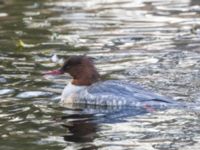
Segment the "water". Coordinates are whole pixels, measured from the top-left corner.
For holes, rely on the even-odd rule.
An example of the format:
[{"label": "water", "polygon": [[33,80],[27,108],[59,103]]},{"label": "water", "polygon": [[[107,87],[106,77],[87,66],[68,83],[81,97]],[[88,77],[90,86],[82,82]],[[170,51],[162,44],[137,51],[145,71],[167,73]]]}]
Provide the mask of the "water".
[{"label": "water", "polygon": [[93,57],[99,71],[104,79],[128,79],[141,84],[148,88],[183,102],[199,103],[199,94],[200,82],[199,78],[200,72],[200,57],[199,53],[200,39],[200,2],[196,0],[167,1],[159,0],[66,0],[49,0],[0,0],[0,85],[0,149],[13,150],[41,150],[68,150],[72,149],[87,150],[99,149],[104,150],[114,149],[154,150],[185,150],[189,149],[200,150],[200,120],[198,111],[174,108],[152,112],[145,109],[131,108],[125,110],[121,108],[101,108],[97,107],[65,108],[58,105],[60,92],[70,78],[69,76],[63,76],[47,79],[42,76],[42,72],[59,67],[59,64],[51,63],[51,58],[55,53],[61,58],[74,54],[86,54]]}]

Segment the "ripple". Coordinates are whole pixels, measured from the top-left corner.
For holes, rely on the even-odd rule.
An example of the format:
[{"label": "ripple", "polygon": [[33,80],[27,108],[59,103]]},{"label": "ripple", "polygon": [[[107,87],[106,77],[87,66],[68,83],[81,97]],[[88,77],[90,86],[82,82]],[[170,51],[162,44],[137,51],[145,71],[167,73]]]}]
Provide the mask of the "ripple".
[{"label": "ripple", "polygon": [[0,83],[6,83],[7,81],[5,78],[1,77],[0,78]]},{"label": "ripple", "polygon": [[0,89],[0,95],[3,95],[12,94],[16,91],[13,89]]},{"label": "ripple", "polygon": [[62,138],[64,137],[54,136],[49,136],[49,137],[42,139],[40,139],[42,140],[38,142],[41,144],[52,143],[54,142],[65,143],[64,139]]},{"label": "ripple", "polygon": [[[10,0],[0,0],[0,17],[1,21],[0,28],[0,82],[1,86],[0,91],[1,102],[0,109],[0,130],[1,136],[0,149],[27,149],[27,145],[32,149],[128,149],[143,150],[168,149],[172,150],[179,149],[198,149],[200,144],[199,112],[193,112],[194,108],[180,110],[176,109],[164,110],[138,115],[139,109],[135,115],[132,108],[123,112],[113,109],[92,107],[70,107],[64,108],[58,106],[58,101],[65,82],[72,78],[66,75],[54,77],[43,76],[41,73],[49,70],[58,68],[60,64],[52,55],[56,54],[62,58],[71,55],[86,54],[93,57],[99,72],[103,75],[103,79],[128,79],[152,90],[185,102],[194,101],[198,106],[200,83],[200,57],[199,53],[200,41],[200,21],[199,17],[200,9],[200,2],[196,0],[167,1],[159,0],[81,0],[33,1],[22,0],[18,1]],[[16,47],[16,41],[21,41],[21,47]]]},{"label": "ripple", "polygon": [[6,13],[0,13],[0,17],[5,17],[9,15]]},{"label": "ripple", "polygon": [[25,92],[20,93],[15,97],[19,98],[26,99],[30,98],[43,97],[51,96],[53,94],[49,92],[35,91],[27,91]]}]

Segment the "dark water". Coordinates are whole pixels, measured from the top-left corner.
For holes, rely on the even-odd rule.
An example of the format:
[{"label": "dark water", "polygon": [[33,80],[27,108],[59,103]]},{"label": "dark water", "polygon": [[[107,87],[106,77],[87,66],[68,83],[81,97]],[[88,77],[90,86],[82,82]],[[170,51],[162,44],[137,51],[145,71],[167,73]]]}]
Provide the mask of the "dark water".
[{"label": "dark water", "polygon": [[42,72],[59,67],[59,65],[51,62],[51,57],[56,53],[60,58],[74,54],[85,54],[94,57],[98,68],[104,79],[127,79],[142,84],[146,87],[180,101],[187,102],[199,103],[200,73],[200,0],[172,0],[168,1],[160,0],[56,0],[0,0],[0,85],[0,149],[5,150],[80,150],[91,150],[95,149],[110,150],[132,149],[137,150],[200,150],[200,120],[198,111],[179,109],[169,109],[149,113],[144,109],[133,108],[124,110],[123,108],[93,108],[87,107],[68,109],[58,105],[60,92],[70,78],[65,76],[47,79],[42,76]]}]

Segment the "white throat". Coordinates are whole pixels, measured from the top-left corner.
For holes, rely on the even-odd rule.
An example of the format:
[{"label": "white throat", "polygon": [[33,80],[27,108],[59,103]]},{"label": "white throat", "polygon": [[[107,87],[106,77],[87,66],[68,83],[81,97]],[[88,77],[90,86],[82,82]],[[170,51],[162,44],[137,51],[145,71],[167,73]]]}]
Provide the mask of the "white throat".
[{"label": "white throat", "polygon": [[75,102],[76,99],[79,95],[80,91],[81,91],[87,87],[88,86],[83,86],[73,85],[70,81],[65,87],[63,91],[62,90],[61,101],[62,104],[67,103],[71,103],[71,104]]}]

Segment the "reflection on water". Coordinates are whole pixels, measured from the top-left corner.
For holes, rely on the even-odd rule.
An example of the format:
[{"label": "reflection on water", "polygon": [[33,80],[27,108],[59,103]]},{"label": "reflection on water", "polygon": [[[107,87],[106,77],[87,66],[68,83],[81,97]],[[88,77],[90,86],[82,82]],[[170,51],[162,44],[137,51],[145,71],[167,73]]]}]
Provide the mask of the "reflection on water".
[{"label": "reflection on water", "polygon": [[70,79],[68,75],[47,79],[43,79],[42,72],[59,67],[59,64],[51,62],[51,58],[55,53],[61,58],[74,54],[85,54],[94,57],[98,69],[104,79],[128,79],[141,84],[150,89],[184,102],[194,102],[199,103],[200,73],[200,57],[199,53],[200,39],[200,1],[196,0],[167,1],[159,0],[76,0],[59,0],[55,1],[49,0],[0,0],[0,83],[0,149],[17,150],[30,149],[89,149],[108,149],[161,150],[168,149],[172,150],[185,149],[199,150],[200,144],[199,115],[197,111],[174,108],[150,112],[144,108],[100,108],[96,107],[70,108],[63,108],[58,105],[58,101],[61,90]]}]

